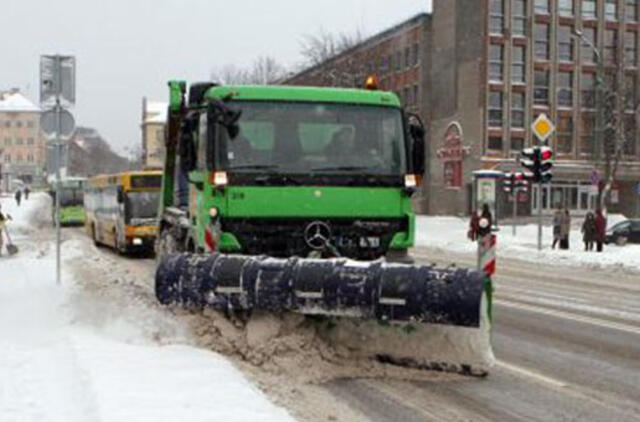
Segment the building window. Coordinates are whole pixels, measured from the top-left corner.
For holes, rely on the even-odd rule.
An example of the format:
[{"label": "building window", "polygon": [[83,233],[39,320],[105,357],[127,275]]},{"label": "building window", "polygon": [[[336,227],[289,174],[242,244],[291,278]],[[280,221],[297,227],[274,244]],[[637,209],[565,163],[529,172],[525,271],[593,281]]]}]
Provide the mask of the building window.
[{"label": "building window", "polygon": [[557,93],[558,95],[558,105],[564,107],[571,107],[573,103],[572,100],[572,94],[573,76],[572,72],[559,72],[557,81],[558,85]]},{"label": "building window", "polygon": [[24,141],[23,138],[16,138],[16,145],[23,145]]},{"label": "building window", "polygon": [[419,99],[419,87],[417,84],[413,86],[413,97],[416,104],[419,104],[420,100]]},{"label": "building window", "polygon": [[398,51],[399,52],[396,52],[394,63],[394,67],[395,71],[399,71],[401,69],[402,63],[402,52]]},{"label": "building window", "polygon": [[605,5],[605,19],[608,20],[617,20],[617,1],[619,0],[606,0]]},{"label": "building window", "polygon": [[512,50],[512,82],[517,83],[525,83],[525,47],[519,46],[514,46]]},{"label": "building window", "polygon": [[[591,45],[584,41],[582,41],[581,46],[581,51],[582,61],[585,63],[595,63],[596,59],[596,54],[594,50]],[[583,36],[588,40],[594,45],[596,45],[596,28],[583,28]]]},{"label": "building window", "polygon": [[597,1],[595,0],[582,0],[582,17],[586,19],[595,19],[597,16]]},{"label": "building window", "polygon": [[608,30],[605,30],[604,45],[604,59],[606,63],[617,63],[617,30],[614,29]]},{"label": "building window", "polygon": [[526,32],[526,0],[513,0],[512,5],[512,26],[511,31],[513,35],[525,36]]},{"label": "building window", "polygon": [[557,35],[558,39],[558,56],[560,61],[573,61],[573,41],[571,32],[573,28],[563,25],[558,27],[558,31]]},{"label": "building window", "polygon": [[494,127],[501,127],[503,123],[503,93],[496,91],[491,91],[489,94],[489,106],[488,110],[489,116],[489,126]]},{"label": "building window", "polygon": [[411,96],[412,91],[411,91],[409,87],[405,87],[403,91],[403,97],[405,98],[406,104],[410,106],[413,105],[413,100]]},{"label": "building window", "polygon": [[511,115],[511,128],[524,128],[525,118],[525,93],[515,92],[512,94]]},{"label": "building window", "polygon": [[410,68],[412,63],[411,56],[411,51],[410,47],[406,47],[405,52],[405,68]]},{"label": "building window", "polygon": [[511,151],[514,152],[521,152],[524,148],[524,139],[522,138],[516,137],[511,139]]},{"label": "building window", "polygon": [[27,141],[27,145],[34,145],[35,141],[34,138],[28,138]]},{"label": "building window", "polygon": [[11,146],[12,144],[12,139],[7,137],[4,142],[5,146]]},{"label": "building window", "polygon": [[413,64],[414,66],[419,64],[420,60],[419,53],[419,44],[417,43],[415,43],[412,48],[413,50]]},{"label": "building window", "polygon": [[557,149],[559,153],[571,153],[573,146],[572,137],[573,139],[573,121],[571,117],[567,116],[562,116],[557,119]]},{"label": "building window", "polygon": [[535,23],[534,33],[535,57],[536,59],[547,60],[549,59],[549,25],[542,23]]},{"label": "building window", "polygon": [[11,163],[11,156],[12,155],[8,154],[4,156],[4,159],[5,163]]},{"label": "building window", "polygon": [[574,0],[558,0],[557,7],[559,16],[569,16],[569,17],[573,16],[574,12]]},{"label": "building window", "polygon": [[625,93],[624,97],[625,101],[625,109],[629,111],[634,111],[638,107],[637,94],[637,79],[635,74],[626,74],[625,77]]},{"label": "building window", "polygon": [[500,152],[503,148],[503,141],[502,137],[494,136],[490,136],[488,140],[488,149],[493,150],[500,150]]},{"label": "building window", "polygon": [[21,128],[23,125],[22,121],[17,121],[16,123],[16,127]]},{"label": "building window", "polygon": [[549,14],[549,0],[535,0],[534,8],[536,14]]},{"label": "building window", "polygon": [[581,100],[583,108],[591,109],[595,109],[595,74],[591,73],[583,73],[581,83]]},{"label": "building window", "polygon": [[627,21],[632,22],[636,22],[638,19],[638,7],[637,0],[625,0],[625,16]]},{"label": "building window", "polygon": [[34,128],[35,124],[33,121],[28,121],[27,123],[27,127],[30,128]]},{"label": "building window", "polygon": [[490,33],[499,34],[503,34],[504,22],[504,0],[491,0],[490,9]]},{"label": "building window", "polygon": [[5,121],[5,126],[6,128],[10,128],[11,126],[11,122],[9,121]]},{"label": "building window", "polygon": [[582,113],[581,118],[580,137],[580,141],[579,152],[582,154],[592,154],[595,140],[595,114],[591,113]]},{"label": "building window", "polygon": [[503,63],[504,49],[502,45],[496,44],[490,44],[489,48],[490,48],[489,52],[490,56],[489,59],[489,80],[496,82],[503,82]]},{"label": "building window", "polygon": [[637,33],[632,31],[627,31],[625,35],[625,66],[637,66]]},{"label": "building window", "polygon": [[380,67],[380,71],[382,75],[384,75],[388,73],[389,69],[389,57],[387,56],[383,56],[381,59]]},{"label": "building window", "polygon": [[27,161],[31,163],[32,161],[33,163],[33,156],[32,154],[28,154],[27,157]]},{"label": "building window", "polygon": [[534,76],[534,104],[539,105],[549,105],[549,70],[536,70]]}]

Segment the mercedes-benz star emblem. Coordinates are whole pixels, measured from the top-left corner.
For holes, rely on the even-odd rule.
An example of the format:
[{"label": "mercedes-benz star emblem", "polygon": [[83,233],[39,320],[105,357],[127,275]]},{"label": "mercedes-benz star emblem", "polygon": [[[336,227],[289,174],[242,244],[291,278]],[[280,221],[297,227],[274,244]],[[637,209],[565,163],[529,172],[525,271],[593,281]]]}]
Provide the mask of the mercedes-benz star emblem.
[{"label": "mercedes-benz star emblem", "polygon": [[322,250],[326,248],[329,241],[331,237],[331,230],[328,224],[320,221],[316,221],[311,223],[306,227],[304,235],[306,244],[313,249],[318,250]]}]

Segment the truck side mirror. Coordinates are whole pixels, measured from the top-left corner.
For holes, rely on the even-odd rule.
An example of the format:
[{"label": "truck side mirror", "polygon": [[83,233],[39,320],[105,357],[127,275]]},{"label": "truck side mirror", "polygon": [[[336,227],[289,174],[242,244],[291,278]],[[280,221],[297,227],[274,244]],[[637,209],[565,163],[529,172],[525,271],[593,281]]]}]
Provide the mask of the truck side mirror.
[{"label": "truck side mirror", "polygon": [[408,118],[409,131],[412,141],[411,160],[412,158],[413,173],[417,175],[423,175],[425,171],[425,140],[426,130],[419,116],[412,114]]}]

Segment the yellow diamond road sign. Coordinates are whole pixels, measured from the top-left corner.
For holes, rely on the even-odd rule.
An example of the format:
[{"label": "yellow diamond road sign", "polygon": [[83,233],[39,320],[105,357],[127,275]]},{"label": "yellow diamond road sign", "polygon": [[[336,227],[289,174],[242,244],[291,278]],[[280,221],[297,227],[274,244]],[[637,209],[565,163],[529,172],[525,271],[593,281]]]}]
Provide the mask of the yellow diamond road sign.
[{"label": "yellow diamond road sign", "polygon": [[555,128],[552,121],[548,117],[545,113],[539,115],[537,119],[533,122],[532,127],[532,131],[541,142],[545,142],[551,135],[554,132]]}]

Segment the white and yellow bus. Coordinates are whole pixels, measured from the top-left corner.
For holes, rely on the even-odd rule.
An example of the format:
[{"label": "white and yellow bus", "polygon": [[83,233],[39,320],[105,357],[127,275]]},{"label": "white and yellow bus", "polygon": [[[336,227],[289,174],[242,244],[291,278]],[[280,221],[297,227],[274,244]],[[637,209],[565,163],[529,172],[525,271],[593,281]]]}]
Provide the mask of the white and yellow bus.
[{"label": "white and yellow bus", "polygon": [[152,252],[157,232],[157,213],[162,180],[162,171],[133,171],[110,175],[101,175],[93,177],[87,182],[84,197],[85,219],[85,229],[96,245],[105,245],[113,248],[120,253],[126,253],[138,251]]}]

